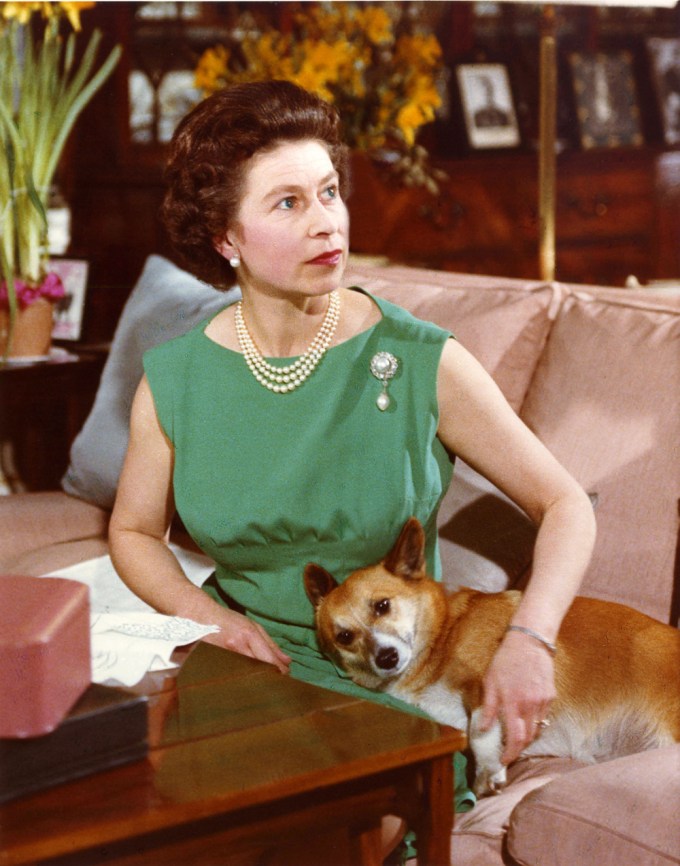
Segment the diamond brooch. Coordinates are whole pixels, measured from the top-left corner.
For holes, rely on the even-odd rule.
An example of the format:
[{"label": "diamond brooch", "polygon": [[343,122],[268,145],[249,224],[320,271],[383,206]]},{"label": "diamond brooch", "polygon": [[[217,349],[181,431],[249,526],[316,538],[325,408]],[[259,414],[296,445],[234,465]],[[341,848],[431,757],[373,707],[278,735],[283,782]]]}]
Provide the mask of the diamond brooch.
[{"label": "diamond brooch", "polygon": [[393,378],[397,371],[399,363],[396,357],[390,353],[382,351],[374,355],[370,363],[370,370],[373,376],[382,383],[382,390],[376,401],[376,405],[381,411],[385,411],[389,406],[391,401],[388,392],[388,386],[391,379]]}]

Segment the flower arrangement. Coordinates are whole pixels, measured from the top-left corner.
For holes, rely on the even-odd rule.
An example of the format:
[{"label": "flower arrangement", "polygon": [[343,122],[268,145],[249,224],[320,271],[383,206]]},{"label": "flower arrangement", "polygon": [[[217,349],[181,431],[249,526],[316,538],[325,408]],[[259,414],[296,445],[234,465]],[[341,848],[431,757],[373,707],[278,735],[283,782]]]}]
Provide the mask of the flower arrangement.
[{"label": "flower arrangement", "polygon": [[352,148],[380,160],[391,159],[391,166],[408,185],[424,185],[436,193],[436,172],[429,167],[427,150],[416,142],[421,127],[434,120],[442,101],[437,86],[442,66],[442,49],[435,35],[421,29],[397,4],[337,3],[326,2],[302,8],[295,14],[289,32],[258,23],[252,14],[246,13],[238,19],[229,44],[220,44],[205,50],[195,70],[195,85],[206,96],[233,83],[267,79],[290,80],[326,99],[338,108],[344,127],[345,141]]},{"label": "flower arrangement", "polygon": [[[47,272],[49,260],[47,238],[47,204],[50,187],[67,139],[79,115],[113,70],[120,55],[120,47],[114,48],[101,66],[94,70],[101,33],[94,31],[80,59],[76,61],[76,35],[80,28],[80,10],[96,5],[91,2],[0,2],[0,218],[0,264],[2,279],[0,290],[0,309],[9,310],[9,333],[7,352],[18,311],[43,298],[54,301],[64,294],[57,274]],[[59,31],[65,18],[72,29],[65,40]]]}]

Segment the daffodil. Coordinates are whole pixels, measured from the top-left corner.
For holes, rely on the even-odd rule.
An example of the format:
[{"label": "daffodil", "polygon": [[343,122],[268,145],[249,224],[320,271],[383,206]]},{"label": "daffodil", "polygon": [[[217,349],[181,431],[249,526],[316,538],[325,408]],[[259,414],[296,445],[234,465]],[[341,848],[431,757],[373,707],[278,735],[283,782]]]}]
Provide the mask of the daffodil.
[{"label": "daffodil", "polygon": [[357,9],[356,16],[357,23],[366,36],[369,41],[375,45],[382,45],[389,44],[394,38],[392,30],[392,22],[388,14],[383,7],[367,6],[366,7]]},{"label": "daffodil", "polygon": [[212,47],[203,53],[196,69],[196,85],[207,95],[237,82],[278,78],[293,81],[336,105],[343,124],[346,142],[353,148],[377,155],[386,147],[401,151],[400,159],[391,163],[407,174],[412,166],[419,168],[412,177],[423,177],[423,148],[417,149],[416,141],[421,127],[434,120],[441,101],[436,82],[442,67],[442,50],[434,34],[422,29],[395,4],[383,6],[360,2],[322,2],[317,4],[303,4],[294,16],[291,31],[283,33],[269,26],[253,27],[253,16],[236,27],[238,34],[229,45]]}]

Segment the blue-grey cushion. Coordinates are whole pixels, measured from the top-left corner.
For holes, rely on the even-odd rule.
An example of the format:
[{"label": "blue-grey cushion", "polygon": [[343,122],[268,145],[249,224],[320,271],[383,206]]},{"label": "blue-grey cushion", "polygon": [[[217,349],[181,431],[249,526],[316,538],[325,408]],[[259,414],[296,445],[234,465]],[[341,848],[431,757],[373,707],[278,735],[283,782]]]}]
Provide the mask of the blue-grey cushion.
[{"label": "blue-grey cushion", "polygon": [[128,441],[128,429],[132,400],[143,373],[142,356],[148,349],[184,333],[202,320],[240,297],[238,286],[224,292],[204,283],[161,256],[150,255],[121,315],[92,410],[71,448],[70,463],[61,485],[67,493],[106,508],[112,507]]}]

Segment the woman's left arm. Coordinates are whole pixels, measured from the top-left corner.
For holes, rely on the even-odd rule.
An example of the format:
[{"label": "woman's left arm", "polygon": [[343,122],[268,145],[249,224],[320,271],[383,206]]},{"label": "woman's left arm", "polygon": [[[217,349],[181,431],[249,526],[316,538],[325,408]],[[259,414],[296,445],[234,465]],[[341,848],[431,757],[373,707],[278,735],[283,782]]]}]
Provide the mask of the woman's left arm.
[{"label": "woman's left arm", "polygon": [[[442,354],[437,382],[440,416],[438,434],[444,445],[488,479],[520,506],[538,526],[531,578],[511,622],[554,644],[561,623],[579,587],[591,556],[595,535],[594,511],[585,492],[513,411],[488,373],[458,342],[449,339]],[[554,695],[554,671],[552,655],[545,645],[526,632],[512,631],[505,635],[486,676],[482,726],[488,728],[497,717],[503,722],[506,737],[503,763],[511,763],[536,736],[538,722],[546,717]]]}]

